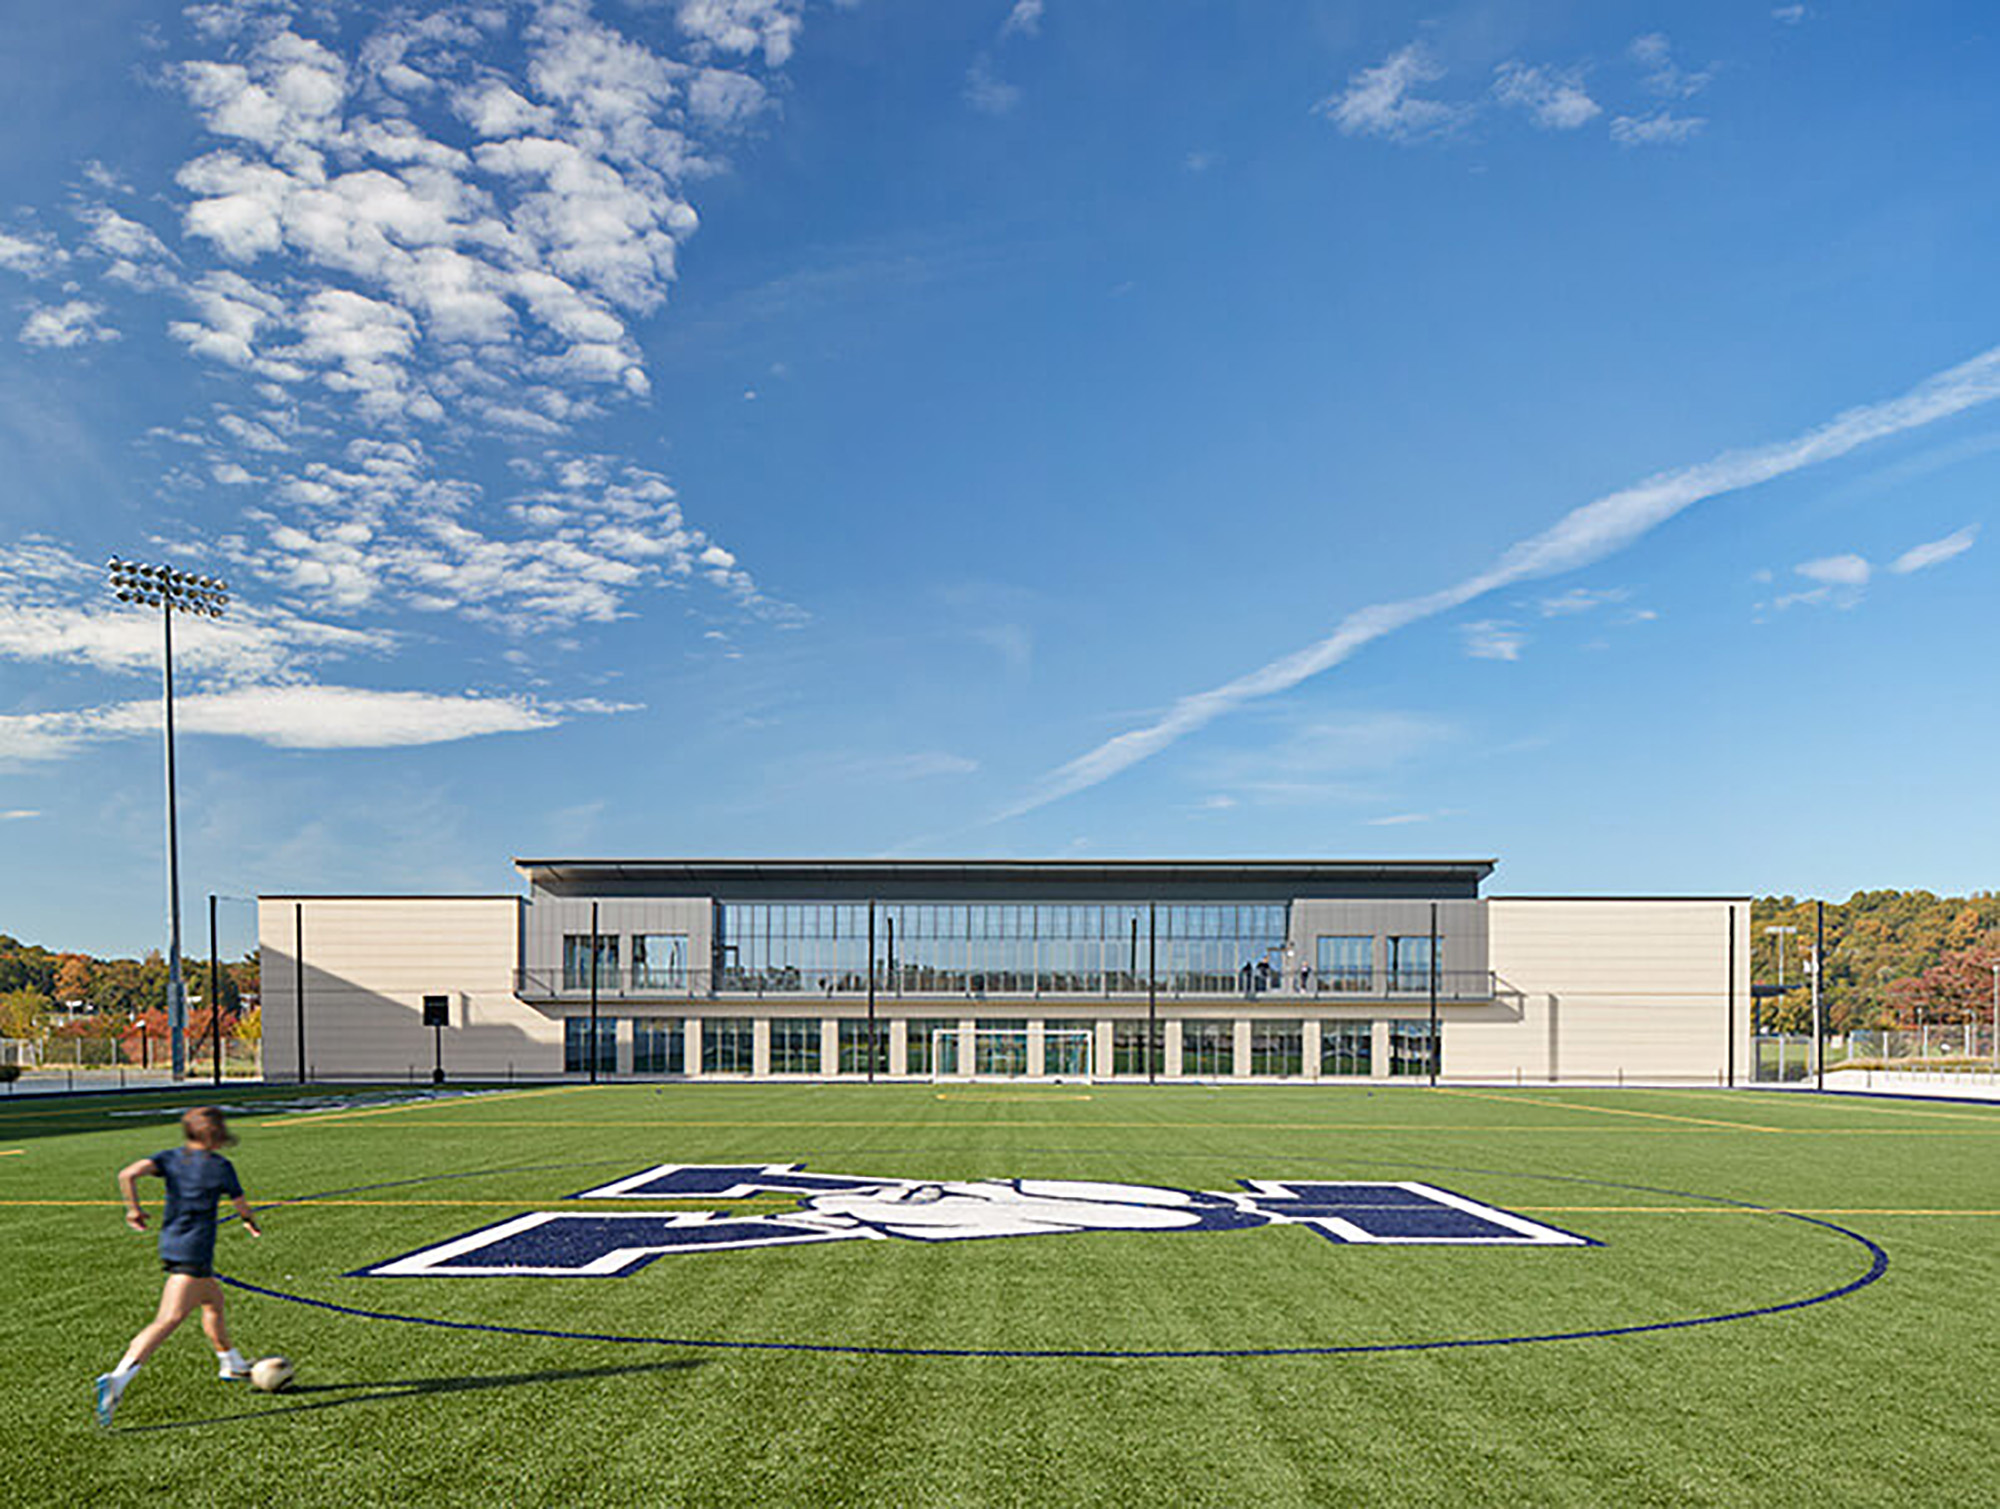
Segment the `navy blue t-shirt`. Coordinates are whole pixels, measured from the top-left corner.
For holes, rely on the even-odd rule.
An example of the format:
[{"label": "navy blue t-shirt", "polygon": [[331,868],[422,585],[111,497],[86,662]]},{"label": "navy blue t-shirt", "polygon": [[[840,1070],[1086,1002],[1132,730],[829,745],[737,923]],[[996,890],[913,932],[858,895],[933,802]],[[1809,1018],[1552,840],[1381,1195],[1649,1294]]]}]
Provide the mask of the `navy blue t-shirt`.
[{"label": "navy blue t-shirt", "polygon": [[176,1148],[153,1154],[151,1160],[166,1184],[166,1197],[159,1235],[159,1251],[162,1262],[212,1266],[217,1227],[217,1203],[220,1198],[241,1196],[242,1187],[231,1162],[220,1153]]}]

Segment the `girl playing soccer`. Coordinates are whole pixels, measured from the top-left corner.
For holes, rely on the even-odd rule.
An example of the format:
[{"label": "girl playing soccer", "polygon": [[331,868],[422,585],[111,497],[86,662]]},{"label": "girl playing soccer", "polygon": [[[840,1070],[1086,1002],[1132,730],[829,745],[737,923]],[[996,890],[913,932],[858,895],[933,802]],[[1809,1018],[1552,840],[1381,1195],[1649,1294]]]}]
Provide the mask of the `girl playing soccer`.
[{"label": "girl playing soccer", "polygon": [[147,1219],[135,1187],[140,1177],[155,1176],[165,1181],[166,1193],[158,1247],[166,1277],[157,1317],[134,1337],[117,1369],[96,1379],[96,1413],[99,1424],[108,1427],[124,1390],[147,1357],[199,1306],[203,1328],[216,1352],[221,1379],[247,1378],[250,1365],[228,1340],[224,1319],[224,1295],[213,1271],[218,1199],[227,1195],[251,1236],[262,1236],[232,1164],[219,1150],[235,1142],[218,1107],[190,1109],[182,1118],[184,1145],[129,1164],[117,1175],[126,1205],[126,1222],[136,1231],[145,1231]]}]

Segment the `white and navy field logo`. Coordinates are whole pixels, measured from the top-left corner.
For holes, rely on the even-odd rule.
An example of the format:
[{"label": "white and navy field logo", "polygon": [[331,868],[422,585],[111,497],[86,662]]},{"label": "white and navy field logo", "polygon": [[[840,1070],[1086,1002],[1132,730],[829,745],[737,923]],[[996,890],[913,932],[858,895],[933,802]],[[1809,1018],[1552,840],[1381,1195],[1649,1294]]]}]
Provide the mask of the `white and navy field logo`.
[{"label": "white and navy field logo", "polygon": [[799,1207],[779,1213],[536,1211],[358,1271],[351,1276],[626,1276],[665,1255],[838,1242],[900,1240],[931,1243],[1089,1232],[1224,1232],[1279,1225],[1301,1225],[1338,1244],[1595,1246],[1585,1239],[1424,1183],[1239,1180],[1243,1192],[1204,1192],[1103,1182],[1023,1179],[946,1182],[809,1173],[799,1164],[706,1166],[665,1164],[569,1197],[587,1201],[666,1199],[729,1201],[791,1197]]}]

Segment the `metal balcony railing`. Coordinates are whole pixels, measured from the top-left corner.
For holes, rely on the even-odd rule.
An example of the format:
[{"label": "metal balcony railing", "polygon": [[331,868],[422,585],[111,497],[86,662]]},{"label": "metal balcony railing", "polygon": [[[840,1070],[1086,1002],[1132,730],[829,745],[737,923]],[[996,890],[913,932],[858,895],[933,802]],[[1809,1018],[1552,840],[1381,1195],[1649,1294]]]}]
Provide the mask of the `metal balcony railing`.
[{"label": "metal balcony railing", "polygon": [[[1092,974],[1013,972],[947,972],[907,964],[878,974],[875,984],[877,999],[1053,1000],[1070,1001],[1143,999],[1155,992],[1160,1000],[1235,1000],[1337,1004],[1428,1000],[1432,982],[1425,971],[1377,971],[1321,975],[1309,970],[1280,975],[1276,970],[1163,975],[1152,993],[1145,977],[1118,970]],[[640,969],[600,969],[596,988],[600,1001],[769,1000],[780,1002],[866,999],[867,975],[856,971]],[[587,1001],[592,990],[588,970],[554,968],[517,969],[514,993],[525,1000],[551,1002]],[[1492,971],[1439,971],[1437,999],[1447,1002],[1486,1001],[1495,997]]]}]

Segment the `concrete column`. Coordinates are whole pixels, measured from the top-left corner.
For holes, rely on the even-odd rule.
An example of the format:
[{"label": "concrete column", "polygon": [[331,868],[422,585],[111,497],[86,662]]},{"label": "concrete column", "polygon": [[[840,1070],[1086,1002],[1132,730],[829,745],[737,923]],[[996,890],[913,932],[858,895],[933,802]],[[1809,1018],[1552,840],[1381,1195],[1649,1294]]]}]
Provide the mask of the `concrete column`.
[{"label": "concrete column", "polygon": [[1044,1073],[1045,1020],[1037,1018],[1029,1018],[1026,1029],[1027,1060],[1028,1076],[1039,1077]]},{"label": "concrete column", "polygon": [[688,1076],[698,1076],[702,1071],[702,1057],[701,1018],[691,1016],[685,1020],[684,1039],[684,1070]]},{"label": "concrete column", "polygon": [[958,1074],[969,1077],[975,1072],[975,1061],[974,1054],[976,1018],[961,1018],[959,1025]]},{"label": "concrete column", "polygon": [[1371,1023],[1371,1078],[1386,1079],[1390,1077],[1390,1040],[1389,1021],[1378,1018]]},{"label": "concrete column", "polygon": [[821,1018],[821,1076],[834,1078],[839,1072],[839,1019],[831,1017]]},{"label": "concrete column", "polygon": [[897,1078],[906,1077],[908,1061],[908,1021],[900,1018],[892,1018],[887,1022],[888,1034],[889,1076]]},{"label": "concrete column", "polygon": [[1319,1081],[1322,1052],[1322,1025],[1319,1020],[1309,1018],[1303,1021],[1302,1035],[1303,1076],[1309,1081]]},{"label": "concrete column", "polygon": [[1098,1019],[1095,1024],[1093,1060],[1092,1064],[1093,1078],[1109,1078],[1112,1071],[1114,1048],[1114,1024],[1112,1019]]},{"label": "concrete column", "polygon": [[614,1074],[628,1076],[634,1072],[635,1033],[633,1018],[614,1018],[615,1043]]},{"label": "concrete column", "polygon": [[1251,1072],[1251,1047],[1252,1035],[1250,1018],[1237,1017],[1233,1023],[1233,1076],[1237,1078],[1247,1078]]},{"label": "concrete column", "polygon": [[759,1017],[753,1020],[753,1056],[752,1071],[754,1076],[761,1078],[769,1075],[771,1071],[771,1024],[769,1018]]},{"label": "concrete column", "polygon": [[1182,1023],[1177,1019],[1168,1018],[1164,1021],[1162,1053],[1163,1061],[1161,1071],[1162,1077],[1173,1078],[1184,1077],[1185,1072],[1182,1061],[1183,1049]]}]

